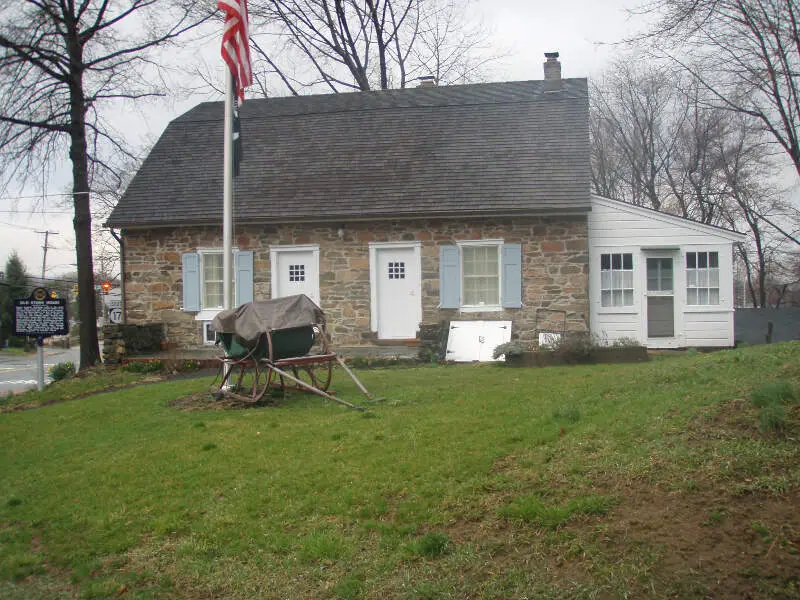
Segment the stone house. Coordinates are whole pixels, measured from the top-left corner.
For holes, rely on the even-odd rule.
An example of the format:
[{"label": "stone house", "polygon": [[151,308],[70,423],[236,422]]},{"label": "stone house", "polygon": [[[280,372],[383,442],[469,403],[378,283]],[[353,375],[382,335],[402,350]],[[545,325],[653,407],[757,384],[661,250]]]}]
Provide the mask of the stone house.
[{"label": "stone house", "polygon": [[[305,292],[325,309],[333,342],[339,346],[415,345],[421,325],[456,320],[512,320],[514,337],[532,344],[538,308],[565,310],[569,330],[588,330],[588,224],[590,175],[587,80],[561,78],[557,59],[550,57],[546,80],[439,87],[427,85],[411,89],[269,99],[247,100],[241,110],[244,156],[234,189],[235,303]],[[186,348],[213,341],[208,324],[222,305],[222,102],[203,103],[170,122],[105,225],[122,230],[126,323],[163,322],[170,342]]]},{"label": "stone house", "polygon": [[[235,304],[305,292],[324,309],[336,347],[412,346],[443,323],[455,321],[512,321],[512,336],[530,346],[538,342],[537,330],[591,331],[610,340],[632,336],[651,347],[732,344],[730,247],[743,236],[590,195],[589,103],[586,79],[562,79],[556,55],[545,62],[545,80],[449,86],[426,85],[411,89],[249,100],[241,108],[244,157],[234,185],[234,224]],[[169,123],[106,224],[121,229],[125,320],[128,324],[164,323],[168,340],[182,348],[214,343],[209,323],[222,306],[223,103],[209,102],[197,106]],[[675,296],[650,290],[650,265],[675,267]],[[712,261],[716,267],[699,267],[696,261]],[[701,297],[716,306],[694,306]],[[696,326],[709,330],[698,336],[690,330]],[[702,291],[690,286],[706,277]],[[730,327],[718,336],[710,329]]]}]

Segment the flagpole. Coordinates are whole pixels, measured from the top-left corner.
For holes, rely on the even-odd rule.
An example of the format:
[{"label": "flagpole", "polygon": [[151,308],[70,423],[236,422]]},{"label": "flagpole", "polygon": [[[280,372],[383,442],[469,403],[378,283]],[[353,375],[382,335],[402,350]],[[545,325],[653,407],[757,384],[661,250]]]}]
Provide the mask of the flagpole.
[{"label": "flagpole", "polygon": [[[233,220],[233,105],[234,83],[232,74],[229,69],[225,69],[226,77],[226,89],[224,113],[224,136],[223,157],[224,167],[223,190],[223,309],[228,310],[232,308],[232,242]],[[230,364],[226,361],[223,367],[223,381],[226,381],[225,391],[230,390],[231,386],[229,379]]]},{"label": "flagpole", "polygon": [[233,122],[234,86],[233,77],[229,69],[225,69],[226,75],[226,89],[224,119],[224,186],[223,209],[223,280],[224,284],[223,309],[227,310],[233,308],[232,295],[233,297],[232,256],[233,215]]}]

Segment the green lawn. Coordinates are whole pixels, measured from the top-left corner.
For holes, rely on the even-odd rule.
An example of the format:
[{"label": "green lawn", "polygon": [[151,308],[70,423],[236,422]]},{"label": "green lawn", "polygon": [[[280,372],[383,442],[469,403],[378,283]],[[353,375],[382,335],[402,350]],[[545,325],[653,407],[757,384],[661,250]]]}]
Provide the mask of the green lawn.
[{"label": "green lawn", "polygon": [[[172,400],[206,389],[209,378],[158,383],[0,415],[0,598],[512,598],[723,597],[796,598],[800,593],[800,409],[800,342],[659,359],[643,364],[516,369],[497,365],[438,366],[358,371],[374,395],[387,398],[362,413],[297,393],[275,407],[189,412],[170,407]],[[795,395],[773,404],[751,401],[751,391],[775,380]],[[361,403],[356,388],[339,372],[333,384],[341,398]]]},{"label": "green lawn", "polygon": [[0,356],[4,355],[19,355],[19,356],[35,354],[37,349],[27,350],[21,347],[2,347],[0,350]]}]

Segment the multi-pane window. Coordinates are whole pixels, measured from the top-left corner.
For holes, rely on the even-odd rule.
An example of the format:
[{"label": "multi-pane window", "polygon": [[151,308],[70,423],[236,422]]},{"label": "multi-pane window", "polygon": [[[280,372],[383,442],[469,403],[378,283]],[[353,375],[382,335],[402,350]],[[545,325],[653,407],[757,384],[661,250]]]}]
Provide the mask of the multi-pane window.
[{"label": "multi-pane window", "polygon": [[621,307],[633,305],[633,261],[631,253],[612,253],[608,254],[601,254],[601,307]]},{"label": "multi-pane window", "polygon": [[463,306],[495,306],[500,304],[500,288],[499,245],[465,245],[461,247],[462,257],[463,293]]},{"label": "multi-pane window", "polygon": [[687,304],[692,305],[719,305],[719,261],[718,252],[686,252]]},{"label": "multi-pane window", "polygon": [[295,264],[293,265],[289,265],[289,282],[305,282],[305,264]]},{"label": "multi-pane window", "polygon": [[673,258],[647,258],[647,292],[673,292]]},{"label": "multi-pane window", "polygon": [[388,279],[405,279],[405,262],[388,262]]},{"label": "multi-pane window", "polygon": [[223,306],[223,295],[224,291],[223,282],[223,257],[221,252],[204,252],[202,255],[202,272],[203,276],[202,285],[202,308],[218,308]]}]

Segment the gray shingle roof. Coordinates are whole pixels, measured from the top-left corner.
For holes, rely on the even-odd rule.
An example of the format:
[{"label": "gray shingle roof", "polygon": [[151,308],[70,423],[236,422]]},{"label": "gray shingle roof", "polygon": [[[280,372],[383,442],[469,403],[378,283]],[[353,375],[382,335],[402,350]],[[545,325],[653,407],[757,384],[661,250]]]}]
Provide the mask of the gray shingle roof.
[{"label": "gray shingle roof", "polygon": [[[556,91],[542,81],[511,82],[267,99],[247,100],[241,111],[244,158],[235,186],[234,217],[237,222],[277,222],[545,213],[590,211],[590,176],[587,80],[564,78]],[[223,183],[223,102],[200,103],[168,125],[107,222],[112,228],[221,222]]]}]

